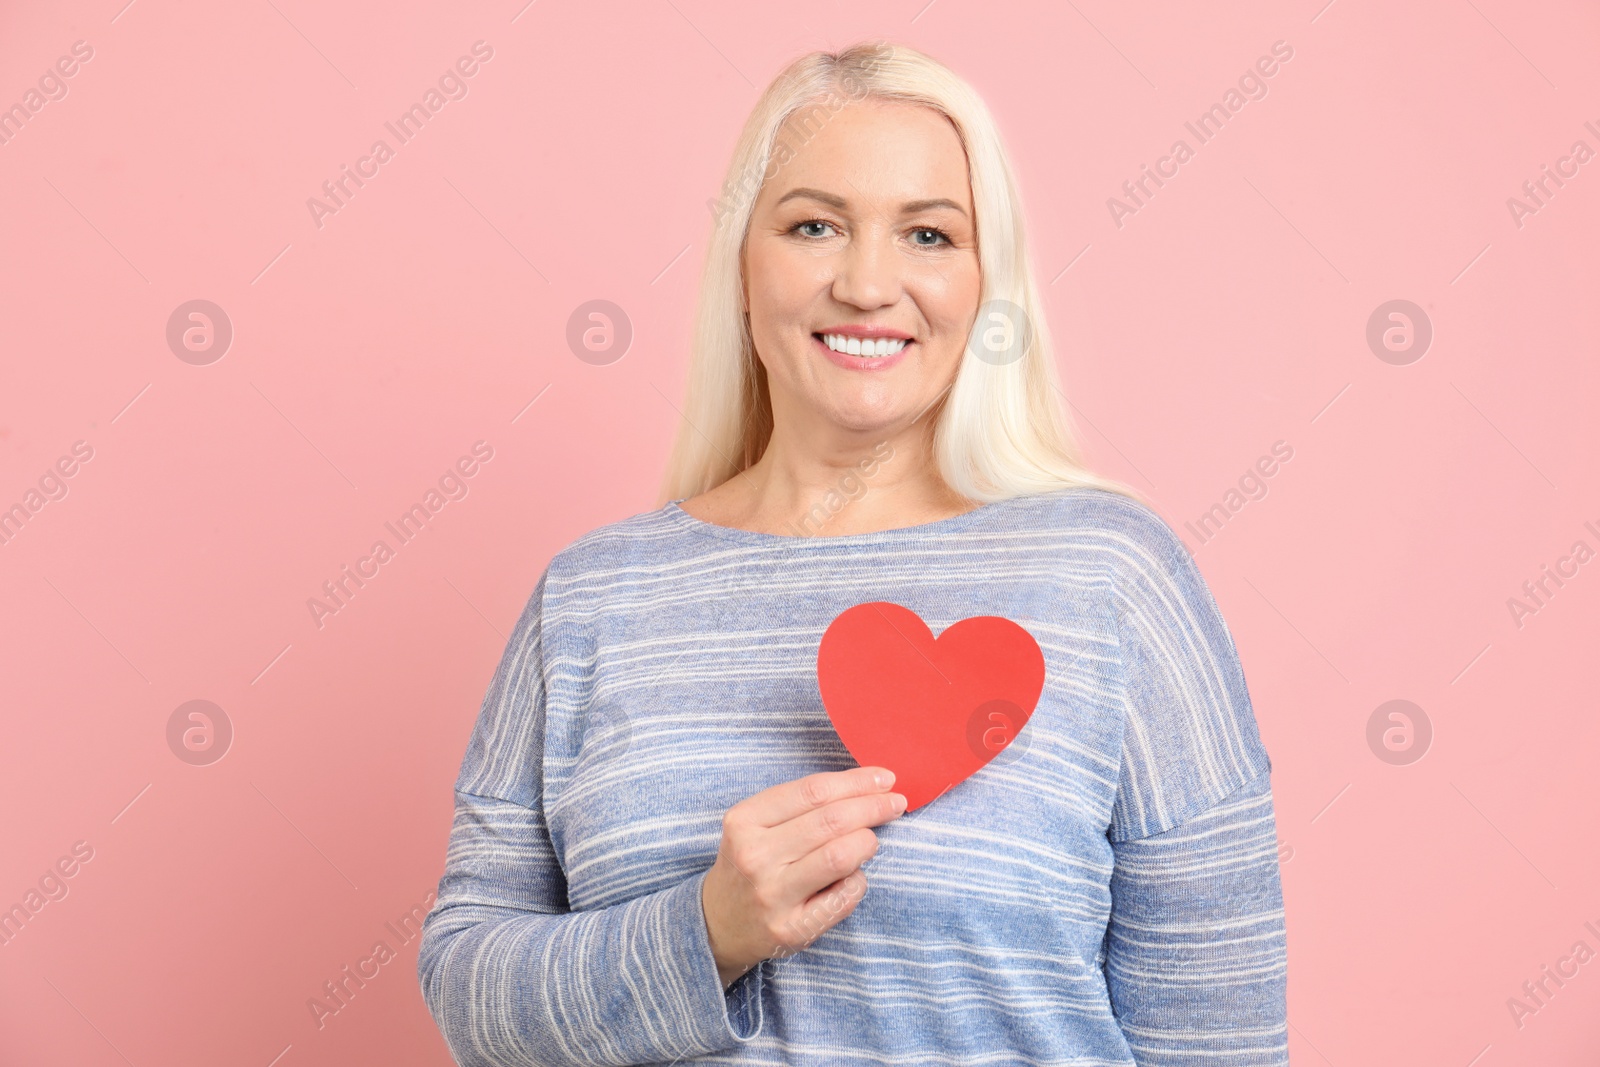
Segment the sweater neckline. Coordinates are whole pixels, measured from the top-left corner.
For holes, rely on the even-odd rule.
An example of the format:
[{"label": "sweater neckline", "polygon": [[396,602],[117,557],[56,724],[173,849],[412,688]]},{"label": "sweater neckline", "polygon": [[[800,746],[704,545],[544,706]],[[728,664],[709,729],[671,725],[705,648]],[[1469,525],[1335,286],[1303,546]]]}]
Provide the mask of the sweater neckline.
[{"label": "sweater neckline", "polygon": [[846,547],[884,544],[933,537],[961,531],[1020,497],[986,503],[957,515],[924,523],[878,531],[841,535],[812,535],[801,532],[786,534],[754,531],[712,523],[689,514],[679,505],[685,497],[670,501],[661,508],[660,514],[675,525],[690,532],[749,545],[794,547],[805,545]]}]

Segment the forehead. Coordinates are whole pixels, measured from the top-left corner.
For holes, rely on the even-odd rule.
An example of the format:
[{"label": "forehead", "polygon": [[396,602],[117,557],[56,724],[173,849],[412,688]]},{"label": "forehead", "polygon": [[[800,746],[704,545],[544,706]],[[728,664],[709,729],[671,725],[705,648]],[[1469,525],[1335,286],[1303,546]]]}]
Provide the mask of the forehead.
[{"label": "forehead", "polygon": [[867,99],[833,110],[824,102],[795,112],[781,126],[773,156],[778,170],[764,185],[759,199],[769,205],[791,188],[803,186],[827,190],[855,203],[863,198],[905,200],[945,197],[972,210],[967,158],[956,128],[943,114],[929,107],[905,102]]}]

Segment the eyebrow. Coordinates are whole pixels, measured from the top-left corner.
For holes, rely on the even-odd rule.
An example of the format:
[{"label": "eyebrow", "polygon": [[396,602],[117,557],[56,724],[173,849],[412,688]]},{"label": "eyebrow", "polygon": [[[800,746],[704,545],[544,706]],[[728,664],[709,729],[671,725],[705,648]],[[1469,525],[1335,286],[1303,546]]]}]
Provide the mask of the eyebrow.
[{"label": "eyebrow", "polygon": [[[788,191],[774,205],[779,206],[791,199],[804,198],[815,200],[841,211],[847,208],[848,203],[843,197],[813,188],[801,187]],[[962,206],[947,198],[931,198],[905,202],[901,206],[901,214],[913,214],[938,208],[945,208],[954,210],[965,216],[966,212]]]}]

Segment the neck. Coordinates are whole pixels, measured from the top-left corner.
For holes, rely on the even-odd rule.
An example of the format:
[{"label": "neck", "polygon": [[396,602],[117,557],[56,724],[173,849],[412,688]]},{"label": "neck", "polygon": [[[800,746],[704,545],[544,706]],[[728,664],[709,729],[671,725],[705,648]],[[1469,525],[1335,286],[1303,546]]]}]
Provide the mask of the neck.
[{"label": "neck", "polygon": [[724,516],[735,526],[787,535],[828,536],[880,531],[934,521],[969,511],[975,503],[954,492],[939,475],[932,451],[932,419],[921,418],[897,430],[855,432],[832,427],[795,430],[791,420],[779,420],[761,460],[732,480],[734,492]]}]

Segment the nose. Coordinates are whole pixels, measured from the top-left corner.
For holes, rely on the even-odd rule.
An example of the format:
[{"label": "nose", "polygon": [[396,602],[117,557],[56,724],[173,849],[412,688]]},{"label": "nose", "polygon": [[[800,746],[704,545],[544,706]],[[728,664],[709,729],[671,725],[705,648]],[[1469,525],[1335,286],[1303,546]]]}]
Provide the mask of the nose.
[{"label": "nose", "polygon": [[902,286],[900,273],[901,263],[892,243],[893,235],[868,227],[852,238],[841,254],[831,292],[836,300],[863,310],[872,310],[897,303],[900,299]]}]

